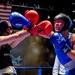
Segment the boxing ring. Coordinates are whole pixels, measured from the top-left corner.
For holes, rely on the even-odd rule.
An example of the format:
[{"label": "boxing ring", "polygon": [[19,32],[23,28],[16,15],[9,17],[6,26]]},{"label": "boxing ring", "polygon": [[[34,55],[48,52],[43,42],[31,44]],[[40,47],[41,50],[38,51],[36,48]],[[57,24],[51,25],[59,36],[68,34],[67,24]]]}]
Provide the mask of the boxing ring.
[{"label": "boxing ring", "polygon": [[36,69],[38,70],[38,74],[36,75],[42,75],[42,70],[45,69],[52,69],[54,67],[40,67],[42,66],[36,67],[37,66],[33,67],[16,67],[14,68],[19,70],[19,69],[23,70],[27,69],[25,70]]}]

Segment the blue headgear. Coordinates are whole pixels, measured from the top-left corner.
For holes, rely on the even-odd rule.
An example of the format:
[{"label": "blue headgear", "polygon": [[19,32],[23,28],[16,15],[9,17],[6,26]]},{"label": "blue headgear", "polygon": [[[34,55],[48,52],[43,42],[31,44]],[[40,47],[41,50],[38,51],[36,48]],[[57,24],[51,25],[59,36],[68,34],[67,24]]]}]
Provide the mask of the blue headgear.
[{"label": "blue headgear", "polygon": [[63,13],[61,13],[57,15],[54,17],[54,20],[56,20],[60,19],[64,21],[64,26],[60,32],[64,31],[71,28],[72,24],[72,19],[71,21],[70,17]]}]

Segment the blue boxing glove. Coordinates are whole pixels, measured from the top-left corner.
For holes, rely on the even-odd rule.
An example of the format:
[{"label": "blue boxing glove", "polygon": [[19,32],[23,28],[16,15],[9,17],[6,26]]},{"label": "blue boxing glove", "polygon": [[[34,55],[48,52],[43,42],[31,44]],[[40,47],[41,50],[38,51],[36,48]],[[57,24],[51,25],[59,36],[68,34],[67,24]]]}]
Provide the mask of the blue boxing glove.
[{"label": "blue boxing glove", "polygon": [[12,25],[13,26],[17,28],[20,28],[24,26],[26,28],[30,28],[31,26],[31,22],[22,15],[20,13],[16,12],[12,12],[9,16],[9,20]]},{"label": "blue boxing glove", "polygon": [[59,33],[56,33],[52,34],[52,35],[50,39],[50,41],[53,45],[54,44],[55,47],[61,50],[65,53],[68,53],[71,49],[67,43],[66,42],[65,38]]}]

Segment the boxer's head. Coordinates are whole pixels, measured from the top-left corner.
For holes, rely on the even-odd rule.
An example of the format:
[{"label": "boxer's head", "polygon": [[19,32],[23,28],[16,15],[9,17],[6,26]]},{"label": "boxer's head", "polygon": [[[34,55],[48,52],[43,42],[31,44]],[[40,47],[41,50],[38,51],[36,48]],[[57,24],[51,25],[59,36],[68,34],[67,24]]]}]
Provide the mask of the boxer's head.
[{"label": "boxer's head", "polygon": [[68,29],[70,29],[70,28],[72,25],[72,19],[71,21],[70,17],[63,13],[61,13],[57,15],[54,17],[54,27],[55,31],[60,32],[62,32]]},{"label": "boxer's head", "polygon": [[10,34],[11,31],[10,27],[11,29],[11,27],[8,22],[9,21],[1,20],[0,23],[0,37],[2,35],[6,35]]}]

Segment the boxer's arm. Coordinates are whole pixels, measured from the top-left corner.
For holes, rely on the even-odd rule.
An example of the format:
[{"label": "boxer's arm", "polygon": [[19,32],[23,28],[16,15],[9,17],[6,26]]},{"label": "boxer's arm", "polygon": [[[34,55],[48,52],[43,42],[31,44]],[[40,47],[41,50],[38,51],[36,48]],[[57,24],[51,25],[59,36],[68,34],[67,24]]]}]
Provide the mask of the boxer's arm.
[{"label": "boxer's arm", "polygon": [[71,43],[72,49],[71,48],[70,52],[67,53],[67,54],[71,59],[75,60],[75,34],[73,34],[71,39]]},{"label": "boxer's arm", "polygon": [[[12,47],[15,47],[17,44],[19,44],[22,40],[27,37],[30,36],[30,33],[25,31],[25,30],[22,30],[15,33],[14,34],[8,35],[7,36],[0,36],[0,45],[7,44],[7,43],[10,43],[10,42],[15,43],[12,45]],[[18,43],[16,43],[18,41]],[[20,39],[21,39],[21,40]],[[19,40],[20,40],[20,41]]]},{"label": "boxer's arm", "polygon": [[71,49],[71,51],[66,54],[73,60],[75,60],[75,51]]},{"label": "boxer's arm", "polygon": [[52,34],[52,36],[50,37],[50,41],[53,45],[54,43],[55,48],[59,49],[57,50],[62,50],[62,52],[68,54],[66,53],[70,52],[71,48],[67,43],[65,38],[64,38],[62,34],[58,33],[56,33]]},{"label": "boxer's arm", "polygon": [[51,32],[48,36],[48,34],[39,34],[37,35],[44,37],[42,38],[50,39],[50,38],[54,32],[52,30]]},{"label": "boxer's arm", "polygon": [[19,43],[23,41],[23,40],[31,35],[30,33],[26,31],[24,34],[23,36],[23,34],[18,36],[18,39],[10,43],[11,47],[12,48],[16,47]]},{"label": "boxer's arm", "polygon": [[50,40],[52,43],[53,44],[58,48],[60,49],[58,50],[61,50],[65,53],[73,60],[75,60],[75,33],[72,37],[71,40],[71,44],[72,48],[70,47],[69,46],[66,42],[65,38],[60,34],[58,32],[56,36],[55,32],[51,37]]},{"label": "boxer's arm", "polygon": [[[23,40],[27,37],[30,36],[30,33],[26,31],[31,27],[31,24],[29,20],[24,17],[24,16],[17,12],[12,12],[9,17],[9,20],[12,25],[13,26],[17,28],[19,28],[23,27],[24,30],[20,31],[15,33],[16,37],[15,35],[14,38],[12,37],[9,39],[13,38],[13,42],[12,40],[10,44],[11,46],[13,48],[16,46]],[[15,38],[16,38],[16,39],[15,40]]]}]

